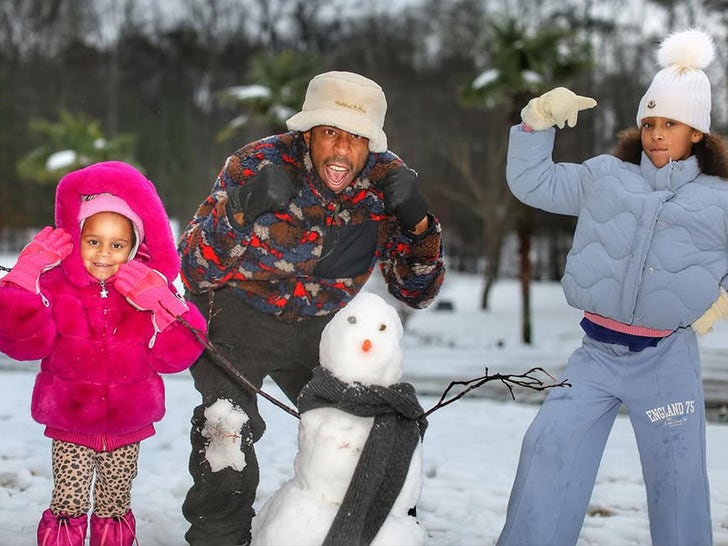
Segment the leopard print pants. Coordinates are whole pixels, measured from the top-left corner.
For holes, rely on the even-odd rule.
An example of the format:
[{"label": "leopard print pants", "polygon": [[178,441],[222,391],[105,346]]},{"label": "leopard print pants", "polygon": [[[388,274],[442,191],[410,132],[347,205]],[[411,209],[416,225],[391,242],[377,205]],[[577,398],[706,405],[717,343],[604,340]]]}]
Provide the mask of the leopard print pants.
[{"label": "leopard print pants", "polygon": [[110,452],[98,452],[86,447],[71,443],[54,440],[52,444],[52,461],[54,485],[50,509],[55,515],[62,514],[74,517],[87,513],[91,507],[90,497],[91,487],[93,482],[94,513],[100,517],[111,517],[122,516],[130,509],[132,480],[136,477],[139,448],[139,443],[130,444]]}]

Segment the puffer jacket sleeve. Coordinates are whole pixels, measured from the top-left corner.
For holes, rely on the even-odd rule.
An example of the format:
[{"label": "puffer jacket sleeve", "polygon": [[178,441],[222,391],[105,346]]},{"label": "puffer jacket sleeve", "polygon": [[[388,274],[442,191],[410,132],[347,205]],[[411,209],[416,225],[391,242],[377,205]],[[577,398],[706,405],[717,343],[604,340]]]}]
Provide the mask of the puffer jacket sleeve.
[{"label": "puffer jacket sleeve", "polygon": [[[197,359],[205,348],[203,344],[206,339],[207,329],[206,320],[196,306],[191,302],[186,302],[189,310],[180,316],[187,324],[177,321],[171,324],[163,331],[158,334],[156,340],[151,349],[151,359],[150,364],[158,373],[175,373],[189,368]],[[195,330],[203,340],[199,340],[191,329]]]},{"label": "puffer jacket sleeve", "polygon": [[511,128],[508,151],[506,173],[507,183],[513,194],[521,201],[530,206],[554,213],[575,216],[579,214],[584,193],[584,181],[590,179],[588,166],[570,163],[553,163],[552,156],[555,134],[555,129],[527,132],[518,125]]},{"label": "puffer jacket sleeve", "polygon": [[17,360],[36,360],[47,356],[52,350],[57,331],[57,327],[53,318],[52,301],[46,307],[40,295],[33,294],[24,289],[9,283],[0,284],[0,351]]}]

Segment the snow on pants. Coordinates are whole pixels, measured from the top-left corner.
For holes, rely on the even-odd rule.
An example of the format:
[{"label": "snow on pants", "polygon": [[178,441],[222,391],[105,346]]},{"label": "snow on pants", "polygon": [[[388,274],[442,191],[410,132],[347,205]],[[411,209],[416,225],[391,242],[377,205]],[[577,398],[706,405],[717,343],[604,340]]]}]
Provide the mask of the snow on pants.
[{"label": "snow on pants", "polygon": [[[258,411],[256,394],[225,370],[209,351],[205,351],[191,369],[195,387],[202,395],[202,403],[193,410],[189,470],[194,481],[183,504],[183,513],[190,526],[184,538],[193,546],[229,546],[243,544],[250,539],[251,520],[254,515],[253,505],[259,480],[259,468],[253,445],[263,436],[265,425]],[[302,387],[310,380],[313,368],[319,364],[319,343],[322,330],[331,317],[313,318],[291,323],[258,312],[228,289],[215,291],[211,314],[208,309],[208,294],[190,296],[192,301],[209,317],[208,336],[215,349],[253,384],[260,388],[266,376],[270,376],[294,404]],[[222,399],[243,419],[209,423],[210,408]],[[213,451],[225,454],[222,461]],[[229,439],[230,445],[219,445]],[[230,464],[226,465],[225,457],[230,458]],[[211,432],[217,428],[213,439]]]},{"label": "snow on pants", "polygon": [[517,472],[508,505],[506,521],[497,545],[576,545],[585,516],[606,442],[621,405],[625,404],[635,434],[646,490],[652,543],[656,545],[711,546],[712,538],[705,446],[705,409],[696,337],[692,329],[681,329],[642,352],[630,352],[625,346],[602,343],[585,336],[581,347],[574,352],[563,375],[574,386],[552,390],[524,436]]}]

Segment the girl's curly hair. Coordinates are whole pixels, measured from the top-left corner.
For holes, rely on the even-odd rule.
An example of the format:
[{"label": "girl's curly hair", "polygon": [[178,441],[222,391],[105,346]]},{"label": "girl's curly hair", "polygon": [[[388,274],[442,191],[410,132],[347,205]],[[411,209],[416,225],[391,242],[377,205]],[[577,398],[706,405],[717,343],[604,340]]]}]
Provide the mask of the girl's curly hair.
[{"label": "girl's curly hair", "polygon": [[[728,178],[728,142],[723,138],[715,134],[705,133],[703,139],[693,146],[693,152],[697,159],[702,172],[707,175]],[[636,126],[618,132],[618,140],[613,152],[614,156],[624,161],[636,164],[640,163],[643,150],[641,142],[640,129]]]}]

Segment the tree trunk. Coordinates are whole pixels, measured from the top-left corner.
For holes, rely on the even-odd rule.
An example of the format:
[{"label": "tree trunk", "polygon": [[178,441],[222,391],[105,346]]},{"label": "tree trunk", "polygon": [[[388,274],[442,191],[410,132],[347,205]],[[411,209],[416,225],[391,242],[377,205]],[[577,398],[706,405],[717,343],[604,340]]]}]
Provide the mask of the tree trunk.
[{"label": "tree trunk", "polygon": [[482,310],[488,310],[488,306],[489,298],[490,291],[495,281],[495,275],[492,273],[490,264],[487,262],[484,274],[484,280],[483,291],[481,297],[481,304],[480,306]]},{"label": "tree trunk", "polygon": [[531,240],[530,235],[524,231],[519,231],[519,235],[520,274],[522,301],[521,326],[522,336],[522,341],[527,344],[531,344],[531,323],[530,300],[530,288],[531,266],[529,255],[530,254]]},{"label": "tree trunk", "polygon": [[485,242],[485,255],[484,286],[481,299],[481,310],[487,310],[489,305],[489,297],[490,291],[497,278],[500,267],[502,244],[506,226],[505,222],[495,222],[483,228],[488,232],[483,234],[483,239]]},{"label": "tree trunk", "polygon": [[519,245],[520,269],[520,278],[522,301],[521,325],[522,341],[526,344],[531,344],[532,340],[531,323],[530,289],[530,285],[532,274],[532,267],[530,255],[533,231],[534,217],[533,211],[524,205],[519,207],[519,220],[517,223],[517,230]]}]

